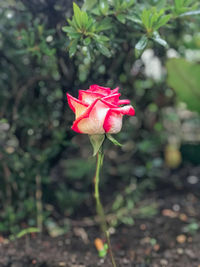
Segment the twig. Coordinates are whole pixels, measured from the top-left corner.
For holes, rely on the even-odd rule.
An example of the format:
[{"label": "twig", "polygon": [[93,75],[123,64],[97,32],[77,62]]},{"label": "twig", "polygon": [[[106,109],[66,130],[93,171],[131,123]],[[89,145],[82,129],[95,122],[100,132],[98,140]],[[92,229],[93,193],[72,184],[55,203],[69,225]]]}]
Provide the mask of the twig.
[{"label": "twig", "polygon": [[36,178],[36,200],[37,216],[37,226],[39,229],[41,234],[43,227],[43,213],[42,196],[41,181],[41,177],[40,175],[36,175],[35,180]]},{"label": "twig", "polygon": [[48,76],[44,76],[38,75],[40,76],[36,76],[29,79],[26,84],[25,84],[19,88],[18,87],[16,98],[15,96],[15,101],[13,106],[12,117],[13,121],[16,117],[17,118],[18,107],[22,97],[23,97],[24,92],[31,87],[38,81],[47,79],[50,77]]},{"label": "twig", "polygon": [[11,205],[11,201],[12,193],[10,183],[10,175],[11,173],[6,163],[4,162],[2,162],[4,174],[5,181],[6,193],[6,206],[7,206]]}]

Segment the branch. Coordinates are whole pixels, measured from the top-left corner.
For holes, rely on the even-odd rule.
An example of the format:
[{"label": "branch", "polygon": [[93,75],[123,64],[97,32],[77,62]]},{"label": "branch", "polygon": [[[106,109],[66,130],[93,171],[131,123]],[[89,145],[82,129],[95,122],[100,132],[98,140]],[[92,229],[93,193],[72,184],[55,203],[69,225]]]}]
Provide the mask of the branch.
[{"label": "branch", "polygon": [[18,108],[20,102],[26,90],[33,86],[35,83],[41,80],[45,80],[49,78],[49,76],[44,76],[38,75],[40,76],[36,76],[29,79],[27,83],[22,86],[23,87],[18,88],[16,98],[15,96],[15,100],[12,113],[12,118],[13,120],[17,118]]}]

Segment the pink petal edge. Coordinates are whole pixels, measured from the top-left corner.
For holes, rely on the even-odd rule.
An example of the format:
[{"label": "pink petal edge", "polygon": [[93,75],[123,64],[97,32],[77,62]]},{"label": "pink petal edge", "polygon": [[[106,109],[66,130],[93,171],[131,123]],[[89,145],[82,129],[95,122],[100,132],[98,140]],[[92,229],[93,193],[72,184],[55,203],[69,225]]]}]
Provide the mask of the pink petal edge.
[{"label": "pink petal edge", "polygon": [[67,93],[66,96],[67,94],[67,98],[69,106],[75,114],[75,108],[72,103],[73,101],[77,103],[86,107],[88,107],[88,105],[82,102],[78,99],[74,97]]},{"label": "pink petal edge", "polygon": [[75,120],[71,128],[73,130],[79,133],[83,133],[79,130],[78,126],[78,123],[83,119],[89,117],[90,113],[97,102],[98,101],[100,100],[98,99],[96,99],[86,110],[80,117]]}]

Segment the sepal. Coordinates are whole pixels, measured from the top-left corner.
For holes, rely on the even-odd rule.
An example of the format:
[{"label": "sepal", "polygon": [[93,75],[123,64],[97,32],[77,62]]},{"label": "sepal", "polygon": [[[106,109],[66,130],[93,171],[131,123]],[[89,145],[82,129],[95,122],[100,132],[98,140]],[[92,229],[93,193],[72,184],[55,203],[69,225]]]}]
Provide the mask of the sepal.
[{"label": "sepal", "polygon": [[93,147],[93,156],[95,156],[97,154],[101,147],[104,141],[105,137],[105,135],[103,134],[96,134],[92,135],[89,135],[90,141]]},{"label": "sepal", "polygon": [[124,146],[118,142],[112,135],[108,134],[106,134],[106,137],[115,145],[120,146]]}]

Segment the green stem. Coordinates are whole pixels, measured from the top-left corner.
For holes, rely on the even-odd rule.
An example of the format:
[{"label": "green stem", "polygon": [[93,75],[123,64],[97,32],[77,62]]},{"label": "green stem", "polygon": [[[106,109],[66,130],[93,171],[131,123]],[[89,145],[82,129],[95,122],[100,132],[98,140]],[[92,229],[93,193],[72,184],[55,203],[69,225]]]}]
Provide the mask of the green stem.
[{"label": "green stem", "polygon": [[101,222],[101,228],[104,233],[107,240],[109,251],[110,256],[113,267],[116,267],[116,265],[112,250],[111,245],[109,232],[107,229],[107,224],[106,222],[104,210],[100,200],[99,189],[99,176],[101,167],[103,164],[103,158],[104,156],[101,150],[101,148],[97,154],[97,160],[96,171],[94,179],[95,192],[96,206],[97,213],[100,218]]}]

